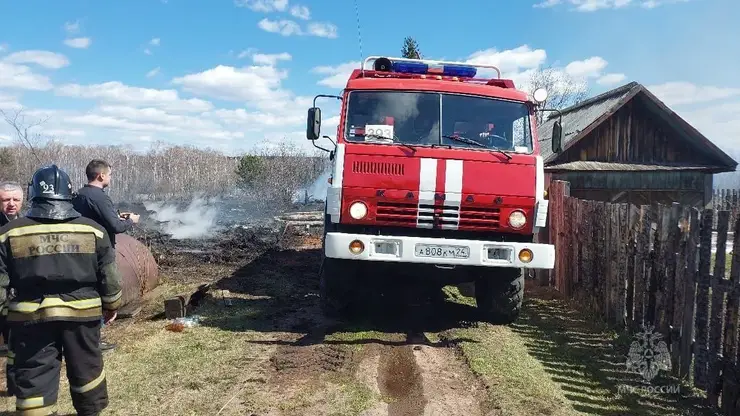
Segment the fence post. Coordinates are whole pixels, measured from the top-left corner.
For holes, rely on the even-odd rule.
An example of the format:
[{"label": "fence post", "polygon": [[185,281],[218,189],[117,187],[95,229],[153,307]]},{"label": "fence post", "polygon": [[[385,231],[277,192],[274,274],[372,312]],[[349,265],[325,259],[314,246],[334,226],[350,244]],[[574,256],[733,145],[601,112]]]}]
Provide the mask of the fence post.
[{"label": "fence post", "polygon": [[549,239],[551,243],[555,245],[555,268],[549,271],[549,284],[554,286],[559,289],[562,288],[560,284],[562,277],[560,274],[563,268],[563,251],[564,237],[563,233],[566,197],[570,197],[570,183],[565,181],[555,180],[551,182],[549,192],[550,208]]}]

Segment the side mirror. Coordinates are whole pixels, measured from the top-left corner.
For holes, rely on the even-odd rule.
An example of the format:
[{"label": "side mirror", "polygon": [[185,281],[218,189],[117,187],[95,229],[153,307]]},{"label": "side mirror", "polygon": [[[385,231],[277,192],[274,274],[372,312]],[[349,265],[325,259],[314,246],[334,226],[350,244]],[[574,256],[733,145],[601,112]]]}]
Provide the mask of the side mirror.
[{"label": "side mirror", "polygon": [[561,145],[562,137],[562,127],[560,121],[556,121],[553,126],[551,142],[552,146],[552,151],[557,154],[562,151]]},{"label": "side mirror", "polygon": [[307,126],[307,130],[306,132],[308,140],[314,141],[320,138],[321,114],[321,109],[317,107],[313,107],[308,109]]}]

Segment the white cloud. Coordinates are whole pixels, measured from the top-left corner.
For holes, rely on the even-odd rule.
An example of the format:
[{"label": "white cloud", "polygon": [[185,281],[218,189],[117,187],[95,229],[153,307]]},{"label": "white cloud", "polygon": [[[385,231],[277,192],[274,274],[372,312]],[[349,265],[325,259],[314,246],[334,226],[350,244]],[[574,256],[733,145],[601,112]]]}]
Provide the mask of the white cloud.
[{"label": "white cloud", "polygon": [[79,33],[80,29],[80,23],[78,19],[77,21],[73,22],[65,22],[64,27],[65,32],[71,35],[74,34]]},{"label": "white cloud", "polygon": [[258,22],[258,27],[263,30],[272,33],[278,33],[284,36],[298,35],[302,35],[302,31],[299,24],[291,20],[271,20],[267,18],[264,18]]},{"label": "white cloud", "polygon": [[571,10],[581,12],[592,12],[607,9],[620,9],[632,6],[639,6],[646,9],[650,9],[669,4],[686,3],[692,0],[542,0],[532,6],[535,8],[549,8],[567,4],[571,6]]},{"label": "white cloud", "polygon": [[353,61],[334,66],[321,66],[313,68],[312,72],[328,76],[318,81],[318,85],[326,86],[331,88],[342,89],[346,86],[347,81],[353,70],[361,68],[361,63],[358,61]]},{"label": "white cloud", "polygon": [[68,46],[73,48],[84,49],[88,48],[92,42],[90,37],[79,37],[77,38],[72,38],[64,40],[64,44]]},{"label": "white cloud", "polygon": [[297,18],[305,20],[310,20],[310,11],[307,6],[299,5],[295,5],[291,7],[290,12],[291,15]]},{"label": "white cloud", "polygon": [[505,73],[518,72],[523,69],[528,69],[537,68],[546,61],[547,55],[545,49],[532,49],[527,45],[523,45],[516,48],[502,51],[492,48],[475,52],[468,57],[467,62],[480,65],[492,65],[498,68],[502,73],[502,77],[506,78]]},{"label": "white cloud", "polygon": [[62,96],[93,99],[105,102],[120,103],[132,106],[151,106],[175,112],[197,112],[208,111],[213,108],[213,104],[205,100],[194,98],[186,99],[180,98],[177,90],[162,90],[129,86],[117,81],[106,82],[106,83],[89,85],[67,84],[56,88],[55,93]]},{"label": "white cloud", "polygon": [[4,57],[1,61],[11,64],[34,64],[49,69],[58,69],[69,65],[69,60],[64,55],[52,52],[39,50],[27,50],[13,53]]},{"label": "white cloud", "polygon": [[338,28],[334,25],[330,23],[320,22],[313,22],[308,24],[305,30],[295,21],[286,19],[277,20],[273,20],[264,18],[258,22],[258,27],[263,30],[272,33],[277,33],[283,36],[312,36],[328,38],[338,38]]},{"label": "white cloud", "polygon": [[238,59],[242,59],[247,57],[252,56],[257,52],[257,49],[253,48],[249,48],[239,53],[237,56]]},{"label": "white cloud", "polygon": [[12,109],[22,107],[18,101],[18,97],[12,95],[6,94],[0,91],[0,109]]},{"label": "white cloud", "polygon": [[149,42],[150,45],[155,46],[159,46],[161,42],[160,38],[152,38]]},{"label": "white cloud", "polygon": [[8,47],[8,45],[4,43],[0,43],[0,53],[7,51]]},{"label": "white cloud", "polygon": [[148,55],[152,55],[152,51],[148,48],[145,48],[144,51],[145,54]]},{"label": "white cloud", "polygon": [[703,85],[698,85],[688,82],[669,82],[646,87],[680,116],[696,128],[710,140],[725,150],[740,150],[740,88]]},{"label": "white cloud", "polygon": [[734,97],[740,97],[740,88],[695,85],[689,82],[669,82],[657,85],[646,87],[667,105],[678,105],[704,103]]},{"label": "white cloud", "polygon": [[292,56],[286,52],[278,54],[254,54],[252,57],[254,63],[260,65],[267,65],[274,66],[279,61],[288,61],[292,59]]},{"label": "white cloud", "polygon": [[596,82],[600,85],[607,86],[611,86],[622,82],[626,79],[626,75],[622,73],[609,73],[598,78]]},{"label": "white cloud", "polygon": [[235,0],[234,4],[238,7],[245,7],[250,9],[254,11],[268,13],[277,11],[281,12],[285,11],[288,5],[288,0]]},{"label": "white cloud", "polygon": [[21,89],[37,91],[47,91],[53,88],[52,82],[47,76],[34,73],[28,66],[5,63],[0,59],[0,84],[0,88],[17,89]]},{"label": "white cloud", "polygon": [[146,77],[150,78],[155,76],[159,74],[160,72],[160,67],[157,67],[147,72]]},{"label": "white cloud", "polygon": [[308,34],[319,37],[323,37],[333,39],[338,37],[338,27],[330,23],[324,22],[315,22],[313,23],[309,23],[307,28]]},{"label": "white cloud", "polygon": [[566,73],[571,76],[581,78],[598,77],[603,69],[608,65],[607,61],[602,58],[597,56],[598,57],[591,57],[585,60],[570,62],[565,68]]},{"label": "white cloud", "polygon": [[224,100],[240,102],[244,101],[259,102],[268,102],[272,100],[282,100],[288,97],[288,93],[280,88],[281,81],[287,77],[287,71],[280,70],[273,66],[265,65],[260,65],[237,68],[229,66],[221,65],[198,73],[190,74],[173,79],[173,84],[180,86],[186,91],[197,94]]},{"label": "white cloud", "polygon": [[87,133],[83,130],[65,129],[43,129],[42,127],[41,131],[44,135],[61,138],[74,137],[85,137]]}]

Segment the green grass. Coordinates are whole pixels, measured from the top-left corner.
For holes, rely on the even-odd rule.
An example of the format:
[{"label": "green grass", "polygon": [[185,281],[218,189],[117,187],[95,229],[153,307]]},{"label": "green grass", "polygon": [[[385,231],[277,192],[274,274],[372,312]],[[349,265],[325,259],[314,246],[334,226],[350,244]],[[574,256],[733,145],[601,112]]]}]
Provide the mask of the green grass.
[{"label": "green grass", "polygon": [[[580,313],[548,291],[533,292],[528,290],[523,314],[515,324],[508,326],[481,325],[477,328],[452,330],[449,336],[470,338],[471,342],[463,342],[459,347],[471,368],[488,386],[488,408],[499,411],[503,415],[605,415],[626,414],[638,416],[659,415],[686,415],[715,414],[700,407],[693,391],[681,386],[681,395],[661,394],[656,395],[640,389],[642,381],[639,375],[628,373],[626,369],[626,354],[632,339],[627,333],[620,335],[599,324],[592,314]],[[660,378],[652,380],[654,385],[673,386],[676,381]]]},{"label": "green grass", "polygon": [[[725,277],[729,278],[730,276],[733,258],[733,256],[730,252],[726,254],[725,263]],[[714,269],[716,264],[716,253],[712,253],[711,258],[711,264],[710,266],[712,273]]]}]

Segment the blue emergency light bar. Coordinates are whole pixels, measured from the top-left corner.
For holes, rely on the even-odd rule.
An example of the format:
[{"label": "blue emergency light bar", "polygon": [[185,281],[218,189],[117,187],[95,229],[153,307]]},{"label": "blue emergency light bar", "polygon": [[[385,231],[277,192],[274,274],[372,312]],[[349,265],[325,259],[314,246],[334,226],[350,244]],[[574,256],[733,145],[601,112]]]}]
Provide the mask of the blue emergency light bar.
[{"label": "blue emergency light bar", "polygon": [[394,72],[402,73],[425,74],[433,74],[447,76],[467,77],[474,78],[478,70],[474,67],[455,65],[431,66],[425,63],[417,62],[392,61],[392,67]]},{"label": "blue emergency light bar", "polygon": [[[383,71],[390,71],[398,73],[426,75],[435,75],[470,78],[474,78],[477,73],[477,68],[486,68],[496,70],[499,79],[501,75],[499,69],[491,65],[468,64],[460,62],[449,62],[414,59],[372,56],[365,59],[363,66],[364,69],[370,60],[382,62],[381,66],[383,69],[376,68],[376,70]],[[390,67],[386,66],[390,62]]]}]

